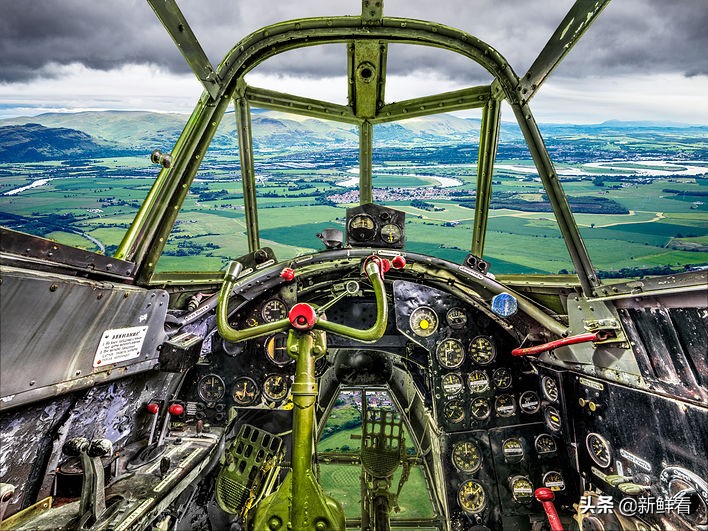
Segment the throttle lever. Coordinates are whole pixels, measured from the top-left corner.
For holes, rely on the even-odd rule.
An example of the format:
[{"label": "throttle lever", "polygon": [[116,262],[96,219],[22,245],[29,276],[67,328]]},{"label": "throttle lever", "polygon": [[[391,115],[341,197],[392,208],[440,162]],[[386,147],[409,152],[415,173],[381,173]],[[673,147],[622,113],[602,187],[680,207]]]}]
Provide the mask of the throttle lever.
[{"label": "throttle lever", "polygon": [[535,490],[534,495],[537,501],[541,503],[548,519],[551,531],[563,531],[563,526],[553,503],[555,495],[551,489],[542,487]]}]

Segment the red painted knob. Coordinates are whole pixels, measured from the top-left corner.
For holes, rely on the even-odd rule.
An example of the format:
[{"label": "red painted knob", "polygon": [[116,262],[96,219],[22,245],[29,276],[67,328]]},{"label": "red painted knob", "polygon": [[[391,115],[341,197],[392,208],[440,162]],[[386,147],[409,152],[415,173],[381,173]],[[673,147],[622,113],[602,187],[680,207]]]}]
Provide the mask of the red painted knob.
[{"label": "red painted knob", "polygon": [[382,273],[385,273],[389,271],[391,267],[391,261],[385,258],[381,260],[381,269]]},{"label": "red painted knob", "polygon": [[403,269],[406,265],[406,261],[404,257],[399,255],[399,256],[394,257],[392,261],[392,266],[396,269]]},{"label": "red painted knob", "polygon": [[308,330],[312,329],[316,322],[317,318],[314,308],[308,304],[304,303],[298,303],[292,307],[288,315],[291,325],[298,330]]},{"label": "red painted knob", "polygon": [[295,276],[295,271],[291,268],[287,268],[283,269],[280,275],[283,280],[288,281],[288,282],[293,280]]},{"label": "red painted knob", "polygon": [[182,415],[184,412],[184,406],[178,403],[174,403],[170,405],[168,410],[171,415],[176,416]]},{"label": "red painted knob", "polygon": [[147,408],[148,412],[154,415],[156,415],[159,411],[159,405],[156,403],[149,403],[147,406]]},{"label": "red painted knob", "polygon": [[554,500],[554,494],[550,488],[537,488],[534,493],[535,498],[540,502],[549,502]]}]

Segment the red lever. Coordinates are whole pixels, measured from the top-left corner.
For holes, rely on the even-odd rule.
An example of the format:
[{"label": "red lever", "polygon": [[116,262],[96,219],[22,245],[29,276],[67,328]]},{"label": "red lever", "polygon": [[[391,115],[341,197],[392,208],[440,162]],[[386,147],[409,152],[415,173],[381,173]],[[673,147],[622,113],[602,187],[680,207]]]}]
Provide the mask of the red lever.
[{"label": "red lever", "polygon": [[309,330],[313,328],[317,321],[317,317],[314,308],[308,304],[304,303],[298,303],[292,307],[288,315],[289,320],[293,327],[299,330]]},{"label": "red lever", "polygon": [[148,412],[154,415],[158,414],[159,410],[159,406],[158,404],[153,402],[148,404],[147,407]]},{"label": "red lever", "polygon": [[519,356],[534,355],[563,346],[568,345],[586,342],[602,341],[608,338],[609,334],[606,332],[601,331],[596,333],[585,333],[549,342],[544,344],[531,347],[515,349],[511,351],[512,356]]},{"label": "red lever", "polygon": [[399,255],[392,259],[392,264],[393,268],[398,269],[403,269],[406,265],[406,261],[404,257]]},{"label": "red lever", "polygon": [[281,275],[281,278],[288,282],[293,280],[295,276],[295,271],[291,268],[284,268],[281,272],[280,277]]},{"label": "red lever", "polygon": [[551,531],[563,531],[563,527],[553,503],[554,498],[554,494],[551,489],[542,487],[535,490],[534,495],[536,499],[541,503],[548,519]]},{"label": "red lever", "polygon": [[171,415],[176,416],[183,414],[184,410],[184,406],[178,403],[174,403],[169,406],[168,410]]}]

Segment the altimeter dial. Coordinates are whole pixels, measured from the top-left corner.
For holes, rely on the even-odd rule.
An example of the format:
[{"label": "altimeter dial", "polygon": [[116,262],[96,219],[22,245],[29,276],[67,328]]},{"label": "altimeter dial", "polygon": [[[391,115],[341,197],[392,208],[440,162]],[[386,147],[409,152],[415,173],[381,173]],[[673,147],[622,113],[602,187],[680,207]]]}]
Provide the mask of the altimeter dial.
[{"label": "altimeter dial", "polygon": [[477,514],[485,509],[487,502],[485,491],[481,484],[473,480],[468,480],[462,484],[458,490],[458,502],[463,511],[469,514]]},{"label": "altimeter dial", "polygon": [[456,339],[448,338],[438,344],[436,351],[436,356],[439,363],[443,368],[450,369],[457,368],[463,363],[465,355],[464,348],[461,342]]},{"label": "altimeter dial", "polygon": [[471,358],[480,365],[486,365],[492,362],[496,356],[496,349],[491,338],[484,336],[478,336],[471,341],[469,351]]},{"label": "altimeter dial", "polygon": [[454,444],[452,450],[452,462],[455,467],[462,472],[471,473],[476,472],[481,466],[482,459],[479,449],[475,443],[470,441],[462,441]]}]

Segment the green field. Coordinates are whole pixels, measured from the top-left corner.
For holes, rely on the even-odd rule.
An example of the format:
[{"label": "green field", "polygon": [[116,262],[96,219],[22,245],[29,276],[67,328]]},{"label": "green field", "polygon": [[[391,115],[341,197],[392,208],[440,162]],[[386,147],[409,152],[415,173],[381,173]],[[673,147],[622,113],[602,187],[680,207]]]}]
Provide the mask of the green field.
[{"label": "green field", "polygon": [[[613,201],[628,213],[580,213],[574,216],[596,269],[610,272],[625,268],[642,269],[665,265],[675,269],[708,263],[708,201],[703,201],[708,178],[695,172],[705,161],[682,163],[676,171],[693,166],[695,175],[627,177],[627,171],[659,171],[663,165],[650,161],[624,161],[605,168],[568,163],[558,164],[559,170],[585,172],[586,178],[561,177],[567,196],[578,198],[602,198]],[[52,179],[42,185],[0,197],[0,224],[98,252],[113,254],[157,174],[142,157],[113,157],[73,162],[16,163],[5,167],[0,175],[0,195],[43,179]],[[387,174],[374,177],[375,192],[383,196],[378,202],[406,211],[407,249],[460,262],[470,250],[474,212],[474,164],[403,164],[397,161],[377,163]],[[328,227],[343,229],[346,208],[355,204],[356,198],[332,201],[352,189],[335,185],[353,176],[334,160],[299,168],[280,164],[269,167],[264,161],[277,160],[277,153],[263,154],[257,171],[260,245],[272,247],[281,260],[323,249],[315,234]],[[220,270],[231,260],[247,252],[246,228],[237,158],[215,150],[199,172],[158,265],[158,270]],[[523,210],[524,201],[546,202],[539,180],[524,169],[532,166],[529,160],[499,160],[494,178],[493,197],[514,197],[510,204],[490,210],[485,252],[493,273],[554,273],[574,270],[552,212]],[[425,199],[426,209],[411,205],[411,194],[435,190],[438,196]],[[463,184],[446,188],[435,188],[433,176],[459,179]],[[601,174],[603,182],[595,183],[592,176]]]}]

